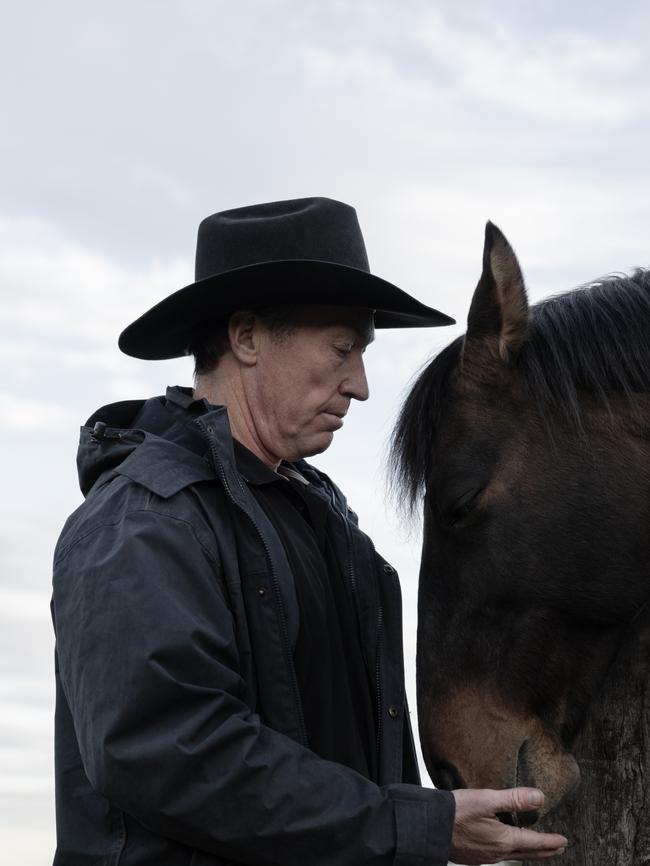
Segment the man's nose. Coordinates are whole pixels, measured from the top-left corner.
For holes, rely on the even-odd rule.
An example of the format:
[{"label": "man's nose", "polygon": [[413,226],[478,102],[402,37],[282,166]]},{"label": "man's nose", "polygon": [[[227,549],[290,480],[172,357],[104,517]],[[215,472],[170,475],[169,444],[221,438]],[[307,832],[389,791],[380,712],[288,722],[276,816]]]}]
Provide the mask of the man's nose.
[{"label": "man's nose", "polygon": [[367,400],[369,396],[369,388],[363,358],[360,356],[358,362],[342,384],[341,388],[341,392],[352,399],[363,401]]}]

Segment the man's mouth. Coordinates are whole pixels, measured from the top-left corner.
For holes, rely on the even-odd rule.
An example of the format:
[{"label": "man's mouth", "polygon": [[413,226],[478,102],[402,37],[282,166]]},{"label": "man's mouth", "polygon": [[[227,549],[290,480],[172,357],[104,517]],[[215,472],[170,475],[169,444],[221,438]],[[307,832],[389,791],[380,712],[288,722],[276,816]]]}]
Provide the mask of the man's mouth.
[{"label": "man's mouth", "polygon": [[335,424],[335,429],[338,429],[343,426],[343,419],[346,413],[338,413],[329,411],[325,411],[321,413],[331,420],[331,423]]}]

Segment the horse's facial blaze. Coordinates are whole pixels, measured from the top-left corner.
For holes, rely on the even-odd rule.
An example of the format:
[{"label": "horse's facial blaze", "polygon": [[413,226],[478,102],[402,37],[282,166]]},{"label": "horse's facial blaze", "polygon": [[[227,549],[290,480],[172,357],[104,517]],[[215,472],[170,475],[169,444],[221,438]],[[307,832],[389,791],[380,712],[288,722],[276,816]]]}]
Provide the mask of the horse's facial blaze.
[{"label": "horse's facial blaze", "polygon": [[430,693],[424,695],[421,705],[420,730],[424,757],[430,774],[437,787],[446,788],[462,787],[503,789],[519,786],[537,787],[545,793],[545,804],[540,817],[550,811],[580,783],[580,773],[575,759],[563,749],[558,739],[537,720],[507,706],[490,687],[482,683],[452,688],[442,697],[433,698]]}]

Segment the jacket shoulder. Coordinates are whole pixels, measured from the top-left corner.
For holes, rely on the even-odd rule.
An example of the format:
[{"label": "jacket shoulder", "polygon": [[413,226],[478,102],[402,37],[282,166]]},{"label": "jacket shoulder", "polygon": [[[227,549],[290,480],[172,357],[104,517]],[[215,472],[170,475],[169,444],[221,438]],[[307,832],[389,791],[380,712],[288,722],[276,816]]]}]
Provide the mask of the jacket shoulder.
[{"label": "jacket shoulder", "polygon": [[153,467],[142,461],[128,458],[125,463],[105,473],[97,482],[85,500],[68,518],[59,537],[54,554],[54,562],[60,560],[82,539],[104,528],[127,522],[137,523],[138,516],[154,513],[173,522],[187,523],[198,542],[215,562],[219,562],[218,543],[213,528],[206,514],[207,486],[214,488],[211,503],[219,485],[212,474],[201,471],[200,467],[157,464],[161,474],[157,477]]},{"label": "jacket shoulder", "polygon": [[[89,493],[103,481],[107,475],[121,475],[139,484],[162,498],[169,498],[183,488],[199,481],[212,480],[216,478],[215,470],[207,458],[176,443],[153,434],[138,430],[127,431],[126,435],[119,430],[104,431],[100,439],[91,433],[83,439],[82,446],[86,452],[91,448],[96,452],[91,455],[85,454],[85,460],[101,468],[106,467],[104,472],[98,471],[98,476]],[[123,447],[125,453],[116,455],[116,450]]]}]

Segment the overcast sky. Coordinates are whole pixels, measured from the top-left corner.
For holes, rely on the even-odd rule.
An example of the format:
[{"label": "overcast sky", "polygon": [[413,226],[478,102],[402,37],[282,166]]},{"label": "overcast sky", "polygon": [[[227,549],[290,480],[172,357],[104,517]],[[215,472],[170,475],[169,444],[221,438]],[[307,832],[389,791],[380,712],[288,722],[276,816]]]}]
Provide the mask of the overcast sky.
[{"label": "overcast sky", "polygon": [[456,328],[382,333],[366,355],[372,400],[353,409],[330,451],[316,460],[343,488],[377,546],[402,574],[408,685],[414,706],[413,664],[419,539],[416,527],[410,538],[386,504],[382,467],[386,440],[409,379],[425,360],[462,331],[472,290],[479,274],[484,223],[489,217],[504,230],[518,253],[533,300],[608,272],[650,264],[649,5],[642,2],[447,2],[336,0],[136,0],[36,2],[3,3],[0,21],[0,80],[2,128],[0,139],[0,353],[6,374],[0,384],[0,432],[6,456],[0,526],[0,830],[2,856],[16,866],[47,864],[54,847],[52,766],[53,646],[48,608],[52,551],[64,518],[81,500],[74,467],[79,425],[101,404],[163,393],[167,384],[191,384],[190,361],[142,362],[120,355],[115,338],[127,323],[165,295],[192,281],[196,225],[208,213],[256,202],[314,195],[336,197],[357,207],[373,271],[459,319]]}]

